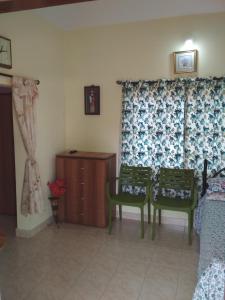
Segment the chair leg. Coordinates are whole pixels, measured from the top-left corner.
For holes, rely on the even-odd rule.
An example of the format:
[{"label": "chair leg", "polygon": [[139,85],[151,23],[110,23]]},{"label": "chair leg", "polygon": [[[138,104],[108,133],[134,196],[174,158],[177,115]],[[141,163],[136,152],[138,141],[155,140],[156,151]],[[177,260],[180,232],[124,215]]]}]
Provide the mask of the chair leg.
[{"label": "chair leg", "polygon": [[159,219],[158,222],[159,220],[159,225],[161,225],[161,209],[158,210],[159,214]]},{"label": "chair leg", "polygon": [[148,202],[148,224],[152,223],[151,222],[151,204],[149,200]]},{"label": "chair leg", "polygon": [[155,230],[156,216],[156,208],[154,208],[153,213],[153,217],[152,232],[152,240],[156,239],[155,238]]},{"label": "chair leg", "polygon": [[188,215],[188,241],[190,246],[192,243],[192,218],[193,220],[192,216],[192,212],[189,212]]},{"label": "chair leg", "polygon": [[109,205],[109,221],[108,230],[109,234],[111,234],[112,228],[112,209],[113,207],[111,203]]},{"label": "chair leg", "polygon": [[193,232],[193,223],[194,211],[191,211],[191,229]]},{"label": "chair leg", "polygon": [[141,238],[144,238],[144,209],[145,208],[141,207]]},{"label": "chair leg", "polygon": [[119,205],[119,218],[121,222],[122,219],[122,205]]}]

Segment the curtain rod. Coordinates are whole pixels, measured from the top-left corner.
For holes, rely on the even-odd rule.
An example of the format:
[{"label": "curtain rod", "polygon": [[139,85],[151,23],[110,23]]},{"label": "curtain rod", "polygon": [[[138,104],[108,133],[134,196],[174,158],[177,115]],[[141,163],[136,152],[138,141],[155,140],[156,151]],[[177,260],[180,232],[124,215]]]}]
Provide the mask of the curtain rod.
[{"label": "curtain rod", "polygon": [[[0,73],[1,76],[3,76],[11,78],[15,75],[6,74],[4,73]],[[40,81],[39,80],[35,80],[35,82],[38,86],[40,83]]]},{"label": "curtain rod", "polygon": [[[207,77],[203,78],[198,77],[196,78],[192,78],[186,77],[188,78],[183,78],[180,80],[193,79],[197,81],[203,81],[208,79]],[[157,83],[160,79],[158,80],[141,80],[140,81],[144,81],[142,82],[149,84]],[[212,78],[208,78],[211,79],[216,80],[220,80],[225,79],[225,77],[210,77]],[[118,80],[115,82],[119,85],[121,85],[127,81],[125,80]],[[178,78],[176,79],[167,79],[164,81],[169,82],[174,82],[178,79],[180,79]],[[126,80],[132,84],[137,84],[139,81],[139,80],[134,81],[132,81]]]}]

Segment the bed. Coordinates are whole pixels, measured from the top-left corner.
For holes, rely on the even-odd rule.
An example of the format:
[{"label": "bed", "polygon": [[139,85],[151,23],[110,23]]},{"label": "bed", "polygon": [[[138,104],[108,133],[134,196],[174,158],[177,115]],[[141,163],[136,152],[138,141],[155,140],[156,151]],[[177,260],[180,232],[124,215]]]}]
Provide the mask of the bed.
[{"label": "bed", "polygon": [[[224,168],[220,170],[210,179],[207,178],[207,161],[204,162],[203,181],[202,196],[199,202],[195,217],[195,227],[197,232],[200,236],[200,253],[198,271],[198,277],[199,279],[193,299],[212,299],[217,300],[224,299],[225,271],[225,184],[222,192],[219,187],[225,183],[225,177],[221,178],[220,176],[225,170]],[[219,278],[221,278],[222,286],[219,287]],[[205,294],[206,297],[200,297],[200,294]],[[215,297],[215,292],[219,295]],[[217,281],[213,279],[217,277]],[[201,289],[205,289],[204,293]]]}]

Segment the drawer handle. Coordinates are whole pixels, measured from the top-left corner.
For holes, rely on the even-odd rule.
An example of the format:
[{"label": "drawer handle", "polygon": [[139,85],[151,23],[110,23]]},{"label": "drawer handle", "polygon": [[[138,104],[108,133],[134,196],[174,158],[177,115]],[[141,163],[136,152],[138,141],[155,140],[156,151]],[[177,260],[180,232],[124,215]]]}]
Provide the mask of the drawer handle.
[{"label": "drawer handle", "polygon": [[84,201],[85,199],[85,197],[81,197],[81,200]]},{"label": "drawer handle", "polygon": [[83,216],[84,216],[84,213],[81,213],[78,215]]},{"label": "drawer handle", "polygon": [[82,185],[84,185],[84,182],[79,183]]},{"label": "drawer handle", "polygon": [[79,169],[83,170],[86,168],[83,167]]}]

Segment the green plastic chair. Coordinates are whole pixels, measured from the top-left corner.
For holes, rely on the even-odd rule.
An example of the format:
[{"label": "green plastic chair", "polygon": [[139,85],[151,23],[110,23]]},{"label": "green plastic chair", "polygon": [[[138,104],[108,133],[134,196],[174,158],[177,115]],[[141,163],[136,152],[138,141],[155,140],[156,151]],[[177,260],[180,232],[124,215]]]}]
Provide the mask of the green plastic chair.
[{"label": "green plastic chair", "polygon": [[[193,226],[193,218],[194,210],[197,205],[197,201],[198,193],[196,181],[194,177],[194,170],[188,169],[173,169],[161,168],[160,171],[159,183],[159,187],[158,194],[156,198],[152,203],[154,210],[153,215],[152,236],[152,240],[154,240],[155,236],[156,211],[158,210],[159,214],[159,224],[161,224],[161,210],[166,210],[186,212],[188,215],[188,240],[190,245],[192,242],[192,237],[191,237]],[[173,197],[171,196],[164,196],[162,193],[162,189],[172,189],[176,191],[190,191],[190,197],[183,199],[178,196]]]},{"label": "green plastic chair", "polygon": [[[150,167],[136,167],[132,166],[121,165],[119,178],[118,177],[113,180],[118,180],[118,194],[114,195],[111,194],[109,188],[109,182],[107,185],[107,194],[109,202],[109,234],[111,234],[112,226],[112,211],[114,206],[119,205],[119,217],[122,221],[122,206],[129,206],[136,207],[140,208],[141,212],[141,238],[144,238],[144,208],[145,204],[148,204],[148,223],[150,223],[150,212],[152,189],[152,185],[151,181],[152,171]],[[140,187],[145,187],[145,194],[140,195],[136,195],[128,193],[123,191],[123,186]]]}]

